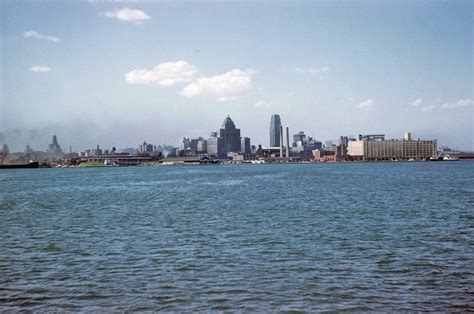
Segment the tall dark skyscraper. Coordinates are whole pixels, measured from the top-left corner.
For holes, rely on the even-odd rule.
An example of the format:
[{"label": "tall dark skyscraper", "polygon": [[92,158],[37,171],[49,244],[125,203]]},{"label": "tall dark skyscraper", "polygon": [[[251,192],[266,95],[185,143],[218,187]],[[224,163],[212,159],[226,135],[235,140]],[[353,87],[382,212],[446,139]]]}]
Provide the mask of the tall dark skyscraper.
[{"label": "tall dark skyscraper", "polygon": [[49,145],[48,152],[52,154],[63,154],[63,152],[60,145],[58,143],[57,136],[55,135],[53,135],[52,144]]},{"label": "tall dark skyscraper", "polygon": [[278,147],[280,146],[281,126],[281,120],[279,115],[274,113],[271,117],[270,128],[270,146],[273,147]]},{"label": "tall dark skyscraper", "polygon": [[227,116],[223,123],[223,124],[220,130],[220,138],[222,138],[224,142],[224,149],[225,153],[234,152],[241,152],[241,144],[240,129],[236,128],[234,123],[230,117],[231,116]]}]

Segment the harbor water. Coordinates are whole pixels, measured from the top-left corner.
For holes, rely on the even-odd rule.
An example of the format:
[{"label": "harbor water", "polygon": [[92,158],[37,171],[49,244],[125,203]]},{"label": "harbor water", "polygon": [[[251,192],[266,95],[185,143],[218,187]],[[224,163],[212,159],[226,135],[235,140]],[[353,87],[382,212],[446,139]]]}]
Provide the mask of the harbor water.
[{"label": "harbor water", "polygon": [[323,164],[178,166],[0,170],[0,310],[67,311],[293,311],[349,310],[354,311],[468,311],[474,308],[474,161],[452,162],[416,162]]}]

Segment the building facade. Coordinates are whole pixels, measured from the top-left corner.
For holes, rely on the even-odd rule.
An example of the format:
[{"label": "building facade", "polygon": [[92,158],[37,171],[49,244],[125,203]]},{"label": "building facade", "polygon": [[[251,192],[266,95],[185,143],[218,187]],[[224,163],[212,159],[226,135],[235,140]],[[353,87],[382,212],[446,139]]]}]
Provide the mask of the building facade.
[{"label": "building facade", "polygon": [[207,140],[202,139],[198,141],[197,146],[197,153],[200,154],[206,154],[207,152]]},{"label": "building facade", "polygon": [[220,136],[223,140],[225,154],[231,153],[235,152],[236,153],[241,151],[241,142],[240,129],[236,128],[234,123],[230,117],[231,116],[227,116],[222,125],[220,132]]},{"label": "building facade", "polygon": [[369,161],[376,160],[417,160],[428,159],[437,155],[437,140],[412,140],[411,137],[406,136],[405,139],[400,140],[398,139],[386,140],[381,136],[379,135],[376,137],[365,136],[356,141],[348,141],[348,154],[352,159]]},{"label": "building facade", "polygon": [[216,136],[215,132],[208,138],[207,143],[207,153],[209,156],[216,157],[221,157],[225,155],[224,150],[224,143],[222,138]]},{"label": "building facade", "polygon": [[58,142],[57,137],[56,135],[53,135],[52,142],[49,146],[48,149],[48,153],[56,155],[60,155],[63,154],[61,147]]},{"label": "building facade", "polygon": [[270,128],[270,147],[278,147],[280,146],[281,128],[282,127],[280,115],[276,114],[271,115]]},{"label": "building facade", "polygon": [[246,137],[242,137],[241,140],[241,151],[239,151],[243,154],[249,154],[251,153],[250,142],[250,138]]}]

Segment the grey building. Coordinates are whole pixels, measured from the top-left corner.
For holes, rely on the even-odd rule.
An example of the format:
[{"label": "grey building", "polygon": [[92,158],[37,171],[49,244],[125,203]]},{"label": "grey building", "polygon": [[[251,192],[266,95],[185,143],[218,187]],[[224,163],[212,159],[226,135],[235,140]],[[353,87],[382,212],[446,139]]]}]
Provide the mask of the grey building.
[{"label": "grey building", "polygon": [[230,117],[231,116],[227,116],[222,125],[220,132],[220,136],[223,140],[224,148],[224,154],[235,152],[241,152],[241,142],[240,129],[236,128],[234,123]]},{"label": "grey building", "polygon": [[48,149],[48,153],[52,154],[59,155],[63,154],[63,152],[60,145],[58,143],[57,136],[55,135],[53,135],[52,142],[53,143],[49,145]]},{"label": "grey building", "polygon": [[207,152],[207,140],[202,139],[198,141],[197,146],[197,153],[200,154],[206,154]]},{"label": "grey building", "polygon": [[[142,145],[139,146],[138,150],[138,154],[153,154],[154,150],[155,150],[153,145],[151,144],[147,144],[145,140]],[[97,149],[99,149],[98,146]]]},{"label": "grey building", "polygon": [[251,152],[250,142],[250,138],[246,137],[242,137],[241,140],[241,150],[240,152],[244,154],[250,154]]},{"label": "grey building", "polygon": [[271,115],[270,128],[270,147],[278,147],[280,146],[281,128],[281,122],[280,115],[276,114]]},{"label": "grey building", "polygon": [[322,149],[322,143],[305,134],[304,131],[300,131],[293,136],[293,142],[291,152],[293,156],[306,157],[312,157],[312,150]]},{"label": "grey building", "polygon": [[198,150],[198,144],[200,140],[204,140],[202,138],[198,138],[196,139],[190,139],[189,144],[189,148],[195,152],[199,151]]},{"label": "grey building", "polygon": [[218,137],[217,137],[215,132],[213,132],[207,141],[207,153],[209,156],[216,157],[221,157],[225,155],[224,150],[224,142],[222,138]]},{"label": "grey building", "polygon": [[298,146],[299,143],[298,142],[304,143],[305,139],[306,141],[306,136],[304,132],[305,131],[299,131],[298,133],[293,136],[293,141],[292,146],[294,147]]}]

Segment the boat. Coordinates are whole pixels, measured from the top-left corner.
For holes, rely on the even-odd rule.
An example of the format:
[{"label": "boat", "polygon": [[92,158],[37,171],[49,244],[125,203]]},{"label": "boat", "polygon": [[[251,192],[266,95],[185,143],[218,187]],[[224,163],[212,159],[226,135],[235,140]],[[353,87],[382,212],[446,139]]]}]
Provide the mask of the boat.
[{"label": "boat", "polygon": [[459,158],[454,156],[447,155],[443,157],[443,160],[446,161],[459,161]]},{"label": "boat", "polygon": [[0,165],[0,169],[15,169],[32,168],[39,168],[39,163],[37,162],[28,162],[30,163],[22,164],[10,164],[6,165],[4,164]]}]

